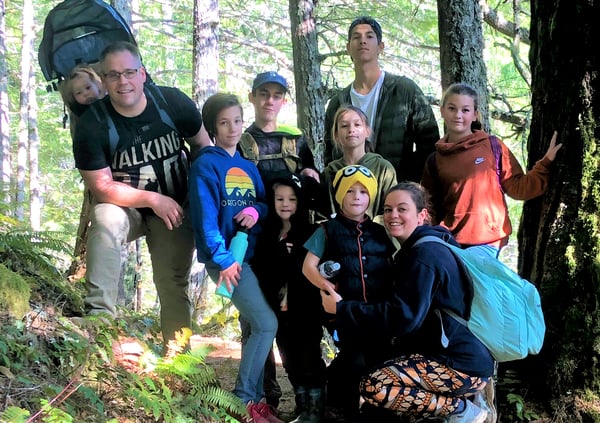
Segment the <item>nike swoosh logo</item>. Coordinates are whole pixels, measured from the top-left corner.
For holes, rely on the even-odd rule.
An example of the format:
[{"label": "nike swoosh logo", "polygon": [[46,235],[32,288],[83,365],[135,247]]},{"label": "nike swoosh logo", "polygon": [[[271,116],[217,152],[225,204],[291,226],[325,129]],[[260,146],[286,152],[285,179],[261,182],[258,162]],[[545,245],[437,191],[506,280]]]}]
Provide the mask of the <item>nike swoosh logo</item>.
[{"label": "nike swoosh logo", "polygon": [[485,158],[481,157],[479,157],[475,159],[474,163],[477,165],[483,163],[485,160]]}]

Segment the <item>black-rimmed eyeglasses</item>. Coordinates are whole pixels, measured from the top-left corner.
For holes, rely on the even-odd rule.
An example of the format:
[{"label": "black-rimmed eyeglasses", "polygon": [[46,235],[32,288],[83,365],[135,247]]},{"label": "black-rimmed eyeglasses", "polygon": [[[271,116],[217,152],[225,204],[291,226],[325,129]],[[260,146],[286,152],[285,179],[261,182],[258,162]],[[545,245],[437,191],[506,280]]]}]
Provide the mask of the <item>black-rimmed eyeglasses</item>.
[{"label": "black-rimmed eyeglasses", "polygon": [[122,72],[111,71],[106,73],[104,73],[104,77],[109,81],[114,82],[116,82],[120,80],[121,76],[123,76],[128,80],[132,79],[136,76],[139,71],[139,67],[138,69],[127,69]]}]

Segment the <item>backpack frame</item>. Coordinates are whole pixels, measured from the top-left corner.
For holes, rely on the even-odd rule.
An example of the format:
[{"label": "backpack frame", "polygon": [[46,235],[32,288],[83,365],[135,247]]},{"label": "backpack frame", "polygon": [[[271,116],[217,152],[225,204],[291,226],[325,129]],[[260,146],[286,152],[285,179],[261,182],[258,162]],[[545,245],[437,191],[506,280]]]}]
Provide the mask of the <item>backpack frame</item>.
[{"label": "backpack frame", "polygon": [[[38,61],[43,74],[47,81],[59,81],[68,77],[72,69],[79,64],[92,64],[98,62],[101,54],[105,47],[116,41],[126,41],[136,44],[133,34],[122,16],[109,4],[101,0],[65,0],[53,8],[48,14],[45,20],[42,39],[38,52]],[[56,90],[56,82],[52,86]]]}]

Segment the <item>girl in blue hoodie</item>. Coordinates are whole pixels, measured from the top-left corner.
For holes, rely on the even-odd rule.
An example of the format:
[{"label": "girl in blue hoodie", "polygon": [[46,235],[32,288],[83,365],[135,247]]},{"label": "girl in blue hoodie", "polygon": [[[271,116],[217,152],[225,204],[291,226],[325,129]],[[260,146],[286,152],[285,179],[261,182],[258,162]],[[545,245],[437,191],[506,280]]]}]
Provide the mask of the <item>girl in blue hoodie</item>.
[{"label": "girl in blue hoodie", "polygon": [[[224,283],[229,291],[233,290],[232,301],[243,318],[250,323],[251,334],[242,351],[234,392],[247,406],[249,417],[244,419],[248,422],[278,422],[269,406],[261,401],[263,397],[263,374],[264,364],[277,331],[277,319],[262,293],[256,277],[248,263],[253,256],[259,218],[265,216],[267,209],[264,186],[255,164],[242,158],[236,149],[243,129],[242,107],[235,95],[219,93],[208,98],[202,109],[203,121],[208,133],[216,145],[203,148],[193,163],[189,180],[190,207],[195,236],[198,261],[205,264],[208,275],[220,285]],[[243,265],[238,264],[227,249],[239,226],[248,229],[248,246]]]}]

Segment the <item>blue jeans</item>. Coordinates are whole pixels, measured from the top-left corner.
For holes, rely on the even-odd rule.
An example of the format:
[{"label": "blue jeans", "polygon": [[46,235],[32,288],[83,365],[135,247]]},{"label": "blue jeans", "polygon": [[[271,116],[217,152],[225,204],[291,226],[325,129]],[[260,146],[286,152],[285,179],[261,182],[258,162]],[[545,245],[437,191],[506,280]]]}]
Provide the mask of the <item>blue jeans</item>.
[{"label": "blue jeans", "polygon": [[[281,388],[277,380],[277,366],[273,349],[271,348],[266,360],[264,369],[263,384],[264,396],[267,403],[277,408],[282,394]],[[240,323],[242,351],[243,351],[251,332],[250,325],[240,314],[239,323]],[[276,336],[276,342],[279,338],[282,327],[279,323],[279,319],[276,314],[278,321],[278,328]],[[280,349],[280,355],[283,353]]]},{"label": "blue jeans", "polygon": [[264,368],[265,362],[273,343],[277,330],[277,318],[265,299],[256,277],[248,263],[243,263],[241,277],[232,297],[232,302],[238,310],[242,319],[250,325],[250,335],[243,346],[237,379],[233,393],[246,403],[251,400],[258,403],[263,397],[264,392],[263,387]]}]

